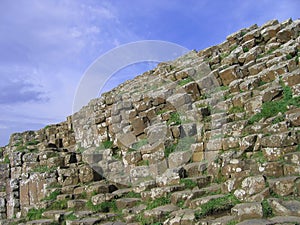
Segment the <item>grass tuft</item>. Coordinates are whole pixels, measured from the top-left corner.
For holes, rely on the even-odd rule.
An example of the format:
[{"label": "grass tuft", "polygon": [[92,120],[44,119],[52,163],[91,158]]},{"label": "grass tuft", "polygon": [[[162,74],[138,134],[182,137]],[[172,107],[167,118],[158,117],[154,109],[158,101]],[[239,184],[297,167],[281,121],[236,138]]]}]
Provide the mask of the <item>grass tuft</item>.
[{"label": "grass tuft", "polygon": [[57,196],[61,193],[60,192],[59,190],[54,190],[56,191],[51,192],[49,196],[45,197],[44,200],[48,201],[52,200],[56,200]]},{"label": "grass tuft", "polygon": [[42,215],[45,211],[45,209],[38,209],[32,208],[34,209],[30,209],[27,214],[26,218],[28,218],[26,219],[30,221],[34,220],[38,220],[42,218]]},{"label": "grass tuft", "polygon": [[263,212],[263,216],[266,218],[271,217],[275,216],[274,215],[273,211],[270,205],[266,199],[264,200],[263,200],[261,204],[262,206]]},{"label": "grass tuft", "polygon": [[170,124],[176,125],[180,125],[182,122],[180,116],[181,115],[177,112],[174,112],[170,114],[170,118],[167,122],[167,125],[172,125]]},{"label": "grass tuft", "polygon": [[170,196],[165,196],[167,197],[161,197],[147,202],[147,210],[150,210],[156,208],[160,206],[166,205],[171,203],[170,198]]},{"label": "grass tuft", "polygon": [[183,86],[193,81],[193,79],[189,77],[188,77],[184,79],[179,81],[178,84],[181,86]]},{"label": "grass tuft", "polygon": [[171,153],[174,152],[177,146],[177,144],[172,144],[174,145],[170,145],[165,148],[164,153],[165,157],[168,158]]},{"label": "grass tuft", "polygon": [[194,181],[190,179],[181,179],[180,182],[180,184],[184,184],[185,186],[185,188],[192,189],[193,189],[193,188],[198,186],[197,182]]},{"label": "grass tuft", "polygon": [[234,106],[230,108],[228,112],[230,114],[238,113],[245,112],[245,109],[242,107],[238,106]]},{"label": "grass tuft", "polygon": [[299,108],[300,106],[300,97],[293,98],[292,95],[292,91],[290,87],[288,86],[284,86],[283,84],[283,98],[277,101],[265,102],[262,106],[261,112],[256,114],[249,119],[249,124],[253,124],[253,123],[257,122],[263,118],[268,118],[273,117],[280,113],[284,114],[288,109],[287,108],[288,105],[293,105]]},{"label": "grass tuft", "polygon": [[237,204],[241,202],[233,195],[229,194],[225,196],[215,199],[213,199],[206,203],[201,206],[201,210],[200,211],[195,213],[195,217],[198,219],[207,216],[220,213],[221,212],[229,210]]}]

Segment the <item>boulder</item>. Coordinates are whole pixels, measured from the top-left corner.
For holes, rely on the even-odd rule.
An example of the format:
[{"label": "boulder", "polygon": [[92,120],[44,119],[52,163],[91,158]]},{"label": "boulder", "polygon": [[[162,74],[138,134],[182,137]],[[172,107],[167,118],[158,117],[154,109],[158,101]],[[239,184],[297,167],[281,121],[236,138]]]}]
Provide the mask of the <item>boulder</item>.
[{"label": "boulder", "polygon": [[179,151],[171,153],[168,158],[168,164],[170,169],[176,168],[180,166],[184,165],[190,161],[193,153],[192,152],[191,150],[186,150],[188,151]]},{"label": "boulder", "polygon": [[158,186],[168,186],[175,185],[180,183],[180,179],[184,177],[185,176],[185,172],[183,168],[182,167],[180,168],[171,168],[166,170],[161,176],[157,176],[156,178],[156,182]]},{"label": "boulder", "polygon": [[245,203],[239,204],[235,206],[231,209],[231,213],[235,215],[239,221],[242,221],[247,219],[251,219],[258,218],[258,219],[263,217],[263,211],[262,206],[261,204],[257,202],[252,202],[254,203]]},{"label": "boulder", "polygon": [[284,197],[284,196],[288,196],[294,194],[295,188],[295,181],[299,178],[296,176],[286,176],[288,177],[283,177],[272,179],[269,180],[269,184],[272,191],[278,195]]},{"label": "boulder", "polygon": [[250,196],[252,196],[261,192],[262,191],[266,188],[266,184],[265,179],[263,176],[251,176],[253,177],[248,177],[243,180],[241,184],[241,188],[234,191],[234,195],[239,199],[243,201],[248,201],[250,200]]}]

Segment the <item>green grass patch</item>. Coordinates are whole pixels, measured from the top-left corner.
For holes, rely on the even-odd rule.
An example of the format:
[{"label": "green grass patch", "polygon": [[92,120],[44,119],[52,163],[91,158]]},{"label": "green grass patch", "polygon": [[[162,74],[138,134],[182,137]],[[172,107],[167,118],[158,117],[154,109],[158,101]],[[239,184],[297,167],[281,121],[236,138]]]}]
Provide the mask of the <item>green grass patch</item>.
[{"label": "green grass patch", "polygon": [[174,152],[177,146],[177,144],[173,144],[173,145],[166,146],[164,152],[165,157],[168,158],[171,153]]},{"label": "green grass patch", "polygon": [[233,98],[234,95],[229,93],[228,93],[224,95],[224,100],[225,100]]},{"label": "green grass patch", "polygon": [[43,200],[49,201],[50,200],[56,200],[57,196],[61,193],[60,192],[59,190],[54,190],[56,191],[51,192],[49,196],[45,197]]},{"label": "green grass patch", "polygon": [[278,116],[272,120],[272,124],[276,124],[285,120],[284,116],[280,115],[282,116]]},{"label": "green grass patch", "polygon": [[205,103],[197,103],[196,106],[198,108],[203,108],[207,107],[207,104]]},{"label": "green grass patch", "polygon": [[42,219],[42,215],[45,211],[45,209],[38,209],[32,208],[34,209],[30,209],[27,214],[26,219],[29,220],[29,221]]},{"label": "green grass patch", "polygon": [[136,152],[136,149],[132,148],[128,148],[127,152],[129,153]]},{"label": "green grass patch", "polygon": [[141,198],[141,194],[140,193],[136,193],[132,191],[129,192],[123,197],[128,198]]},{"label": "green grass patch", "polygon": [[180,116],[181,115],[177,112],[174,112],[170,114],[170,118],[167,122],[167,125],[172,125],[170,124],[176,125],[180,125],[182,122]]},{"label": "green grass patch", "polygon": [[220,56],[221,60],[225,58],[231,54],[228,52],[223,52],[225,53],[221,53]]},{"label": "green grass patch", "polygon": [[293,105],[297,107],[300,107],[300,97],[297,97],[293,98],[292,95],[292,91],[290,87],[288,86],[284,86],[283,84],[283,98],[279,100],[275,101],[267,102],[263,103],[262,107],[261,112],[256,114],[249,119],[249,124],[253,124],[253,123],[257,122],[263,118],[268,118],[273,117],[280,113],[284,114],[287,110],[287,106],[289,105]]},{"label": "green grass patch", "polygon": [[222,184],[226,181],[226,177],[220,174],[220,173],[214,178],[214,182],[218,184]]},{"label": "green grass patch", "polygon": [[244,36],[247,32],[246,31],[242,31],[241,34],[241,36]]},{"label": "green grass patch", "polygon": [[229,222],[225,225],[234,225],[238,224],[238,221],[234,220]]},{"label": "green grass patch", "polygon": [[178,201],[176,205],[180,208],[186,208],[184,207],[185,201],[184,200],[180,200],[179,203]]},{"label": "green grass patch", "polygon": [[287,60],[289,60],[293,58],[293,56],[289,54],[287,54],[286,57]]},{"label": "green grass patch", "polygon": [[62,210],[67,209],[67,201],[69,200],[65,199],[62,199],[64,200],[56,200],[46,209],[49,210]]},{"label": "green grass patch", "polygon": [[139,213],[141,214],[136,215],[135,220],[139,222],[139,224],[144,225],[151,225],[156,224],[156,225],[160,224],[159,225],[163,223],[154,223],[154,219],[152,218],[153,219],[145,218],[143,214],[144,213]]},{"label": "green grass patch", "polygon": [[194,181],[190,179],[181,179],[180,182],[180,184],[184,184],[185,188],[192,189],[193,189],[193,188],[198,186],[197,182]]},{"label": "green grass patch", "polygon": [[229,86],[218,86],[220,87],[216,87],[214,90],[214,93],[221,91],[224,91],[229,89]]},{"label": "green grass patch", "polygon": [[10,164],[9,156],[7,154],[4,158],[4,159],[3,163],[8,164]]},{"label": "green grass patch", "polygon": [[150,210],[156,208],[160,206],[166,205],[171,203],[170,196],[165,196],[167,197],[161,197],[154,200],[151,200],[147,202],[147,210]]},{"label": "green grass patch", "polygon": [[262,206],[263,212],[263,216],[266,218],[271,217],[275,216],[274,215],[273,211],[270,205],[266,199],[264,200],[263,200],[261,204]]},{"label": "green grass patch", "polygon": [[273,48],[264,53],[259,54],[257,57],[257,59],[263,58],[264,57],[273,53],[277,48]]},{"label": "green grass patch", "polygon": [[258,86],[262,86],[266,84],[267,84],[267,82],[260,80]]},{"label": "green grass patch", "polygon": [[239,45],[234,45],[230,47],[230,52],[231,52],[237,48],[238,46]]},{"label": "green grass patch", "polygon": [[17,147],[21,145],[22,145],[22,141],[19,141],[13,145],[16,147]]},{"label": "green grass patch", "polygon": [[143,160],[139,161],[137,165],[140,166],[149,166],[149,160]]},{"label": "green grass patch", "polygon": [[258,162],[260,163],[264,163],[267,162],[266,158],[264,156],[262,151],[257,151],[259,152],[255,152],[252,157]]},{"label": "green grass patch", "polygon": [[206,203],[201,206],[201,210],[195,213],[195,217],[198,219],[211,215],[220,213],[221,212],[229,210],[237,204],[241,202],[233,195],[231,194],[227,194],[229,195],[215,199],[213,199]]},{"label": "green grass patch", "polygon": [[77,153],[81,153],[82,154],[85,150],[86,149],[82,147],[78,147],[76,150]]},{"label": "green grass patch", "polygon": [[240,113],[245,112],[245,109],[242,107],[238,106],[234,106],[230,108],[228,112],[230,114],[236,113]]},{"label": "green grass patch", "polygon": [[34,145],[36,145],[40,143],[38,140],[31,140],[33,141],[28,141],[25,145],[29,146]]},{"label": "green grass patch", "polygon": [[113,148],[113,141],[107,140],[105,141],[104,141],[101,143],[99,145],[96,149],[100,151],[100,150],[111,149]]},{"label": "green grass patch", "polygon": [[169,110],[163,109],[158,111],[157,110],[156,115],[160,115],[165,113]]},{"label": "green grass patch", "polygon": [[248,47],[244,47],[243,50],[244,54],[245,53],[249,51],[249,48]]},{"label": "green grass patch", "polygon": [[62,185],[58,183],[52,183],[51,185],[47,186],[47,189],[58,188],[62,188]]},{"label": "green grass patch", "polygon": [[193,81],[194,80],[190,77],[188,77],[184,79],[179,81],[178,84],[178,85],[183,86]]},{"label": "green grass patch", "polygon": [[87,197],[88,196],[86,191],[83,192],[78,195],[79,200],[80,199],[86,199]]},{"label": "green grass patch", "polygon": [[56,169],[56,167],[49,167],[45,165],[46,166],[38,166],[34,168],[33,168],[31,172],[43,173],[48,172],[54,172]]},{"label": "green grass patch", "polygon": [[[117,149],[113,149],[113,152],[112,157],[116,160],[122,160],[122,153],[119,148],[115,148]],[[130,148],[128,150],[129,152],[133,152],[137,150]]]},{"label": "green grass patch", "polygon": [[24,144],[24,145],[20,142],[19,142],[14,145],[16,148],[16,150],[14,151],[21,152],[27,151],[32,152],[36,152],[39,150],[35,149],[27,149],[27,146],[34,146],[40,143],[40,141],[36,140],[31,140],[33,141],[29,141]]}]

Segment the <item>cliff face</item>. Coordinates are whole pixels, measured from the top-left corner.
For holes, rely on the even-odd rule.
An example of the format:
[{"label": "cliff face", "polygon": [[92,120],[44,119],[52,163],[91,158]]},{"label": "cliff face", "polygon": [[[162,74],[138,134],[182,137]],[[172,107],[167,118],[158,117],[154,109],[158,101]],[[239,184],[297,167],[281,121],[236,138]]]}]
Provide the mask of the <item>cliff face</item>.
[{"label": "cliff face", "polygon": [[193,51],[171,62],[161,63],[156,68],[128,81],[97,99],[92,100],[89,104],[60,124],[48,126],[38,131],[31,131],[12,135],[9,144],[1,149],[0,178],[0,224],[98,224],[113,221],[121,223],[154,224],[293,224],[300,221],[300,127],[300,70],[299,66],[300,44],[300,20],[279,22],[273,19],[260,27],[254,25],[228,36],[225,42],[198,52]]}]

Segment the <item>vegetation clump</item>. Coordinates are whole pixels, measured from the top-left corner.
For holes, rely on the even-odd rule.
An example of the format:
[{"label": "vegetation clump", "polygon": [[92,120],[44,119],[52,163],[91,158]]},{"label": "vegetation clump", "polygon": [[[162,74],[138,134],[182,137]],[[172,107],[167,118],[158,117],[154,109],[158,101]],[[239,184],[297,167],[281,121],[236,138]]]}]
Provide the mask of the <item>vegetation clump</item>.
[{"label": "vegetation clump", "polygon": [[150,210],[156,208],[160,206],[166,205],[171,203],[170,196],[165,196],[158,198],[147,202],[147,210]]},{"label": "vegetation clump", "polygon": [[189,77],[186,78],[182,80],[180,80],[178,84],[181,86],[183,86],[193,81],[193,79]]},{"label": "vegetation clump", "polygon": [[284,86],[283,84],[283,98],[279,100],[276,101],[272,101],[263,103],[262,107],[261,112],[256,114],[250,118],[249,123],[250,124],[252,124],[259,121],[264,118],[268,118],[276,116],[279,113],[283,114],[288,110],[287,106],[292,105],[299,108],[300,106],[300,97],[297,97],[293,98],[292,95],[292,91],[290,87],[288,86]]},{"label": "vegetation clump", "polygon": [[181,115],[177,112],[174,112],[170,114],[170,118],[167,122],[167,125],[172,125],[170,124],[175,125],[180,125],[182,122],[180,116]]},{"label": "vegetation clump", "polygon": [[180,183],[185,185],[185,187],[189,189],[193,189],[193,188],[198,186],[197,182],[194,181],[190,179],[182,179],[181,178]]},{"label": "vegetation clump", "polygon": [[203,217],[218,213],[223,212],[229,210],[237,204],[241,202],[233,195],[231,194],[226,195],[226,196],[214,199],[211,200],[201,206],[201,210],[195,213],[195,217],[198,219],[202,218]]},{"label": "vegetation clump", "polygon": [[270,205],[266,199],[264,200],[263,200],[261,204],[262,206],[263,211],[263,215],[265,218],[269,217],[273,217],[274,215],[273,211]]},{"label": "vegetation clump", "polygon": [[42,218],[42,215],[45,211],[45,209],[37,209],[33,208],[29,210],[27,214],[27,220],[31,221],[34,220],[38,220]]}]

